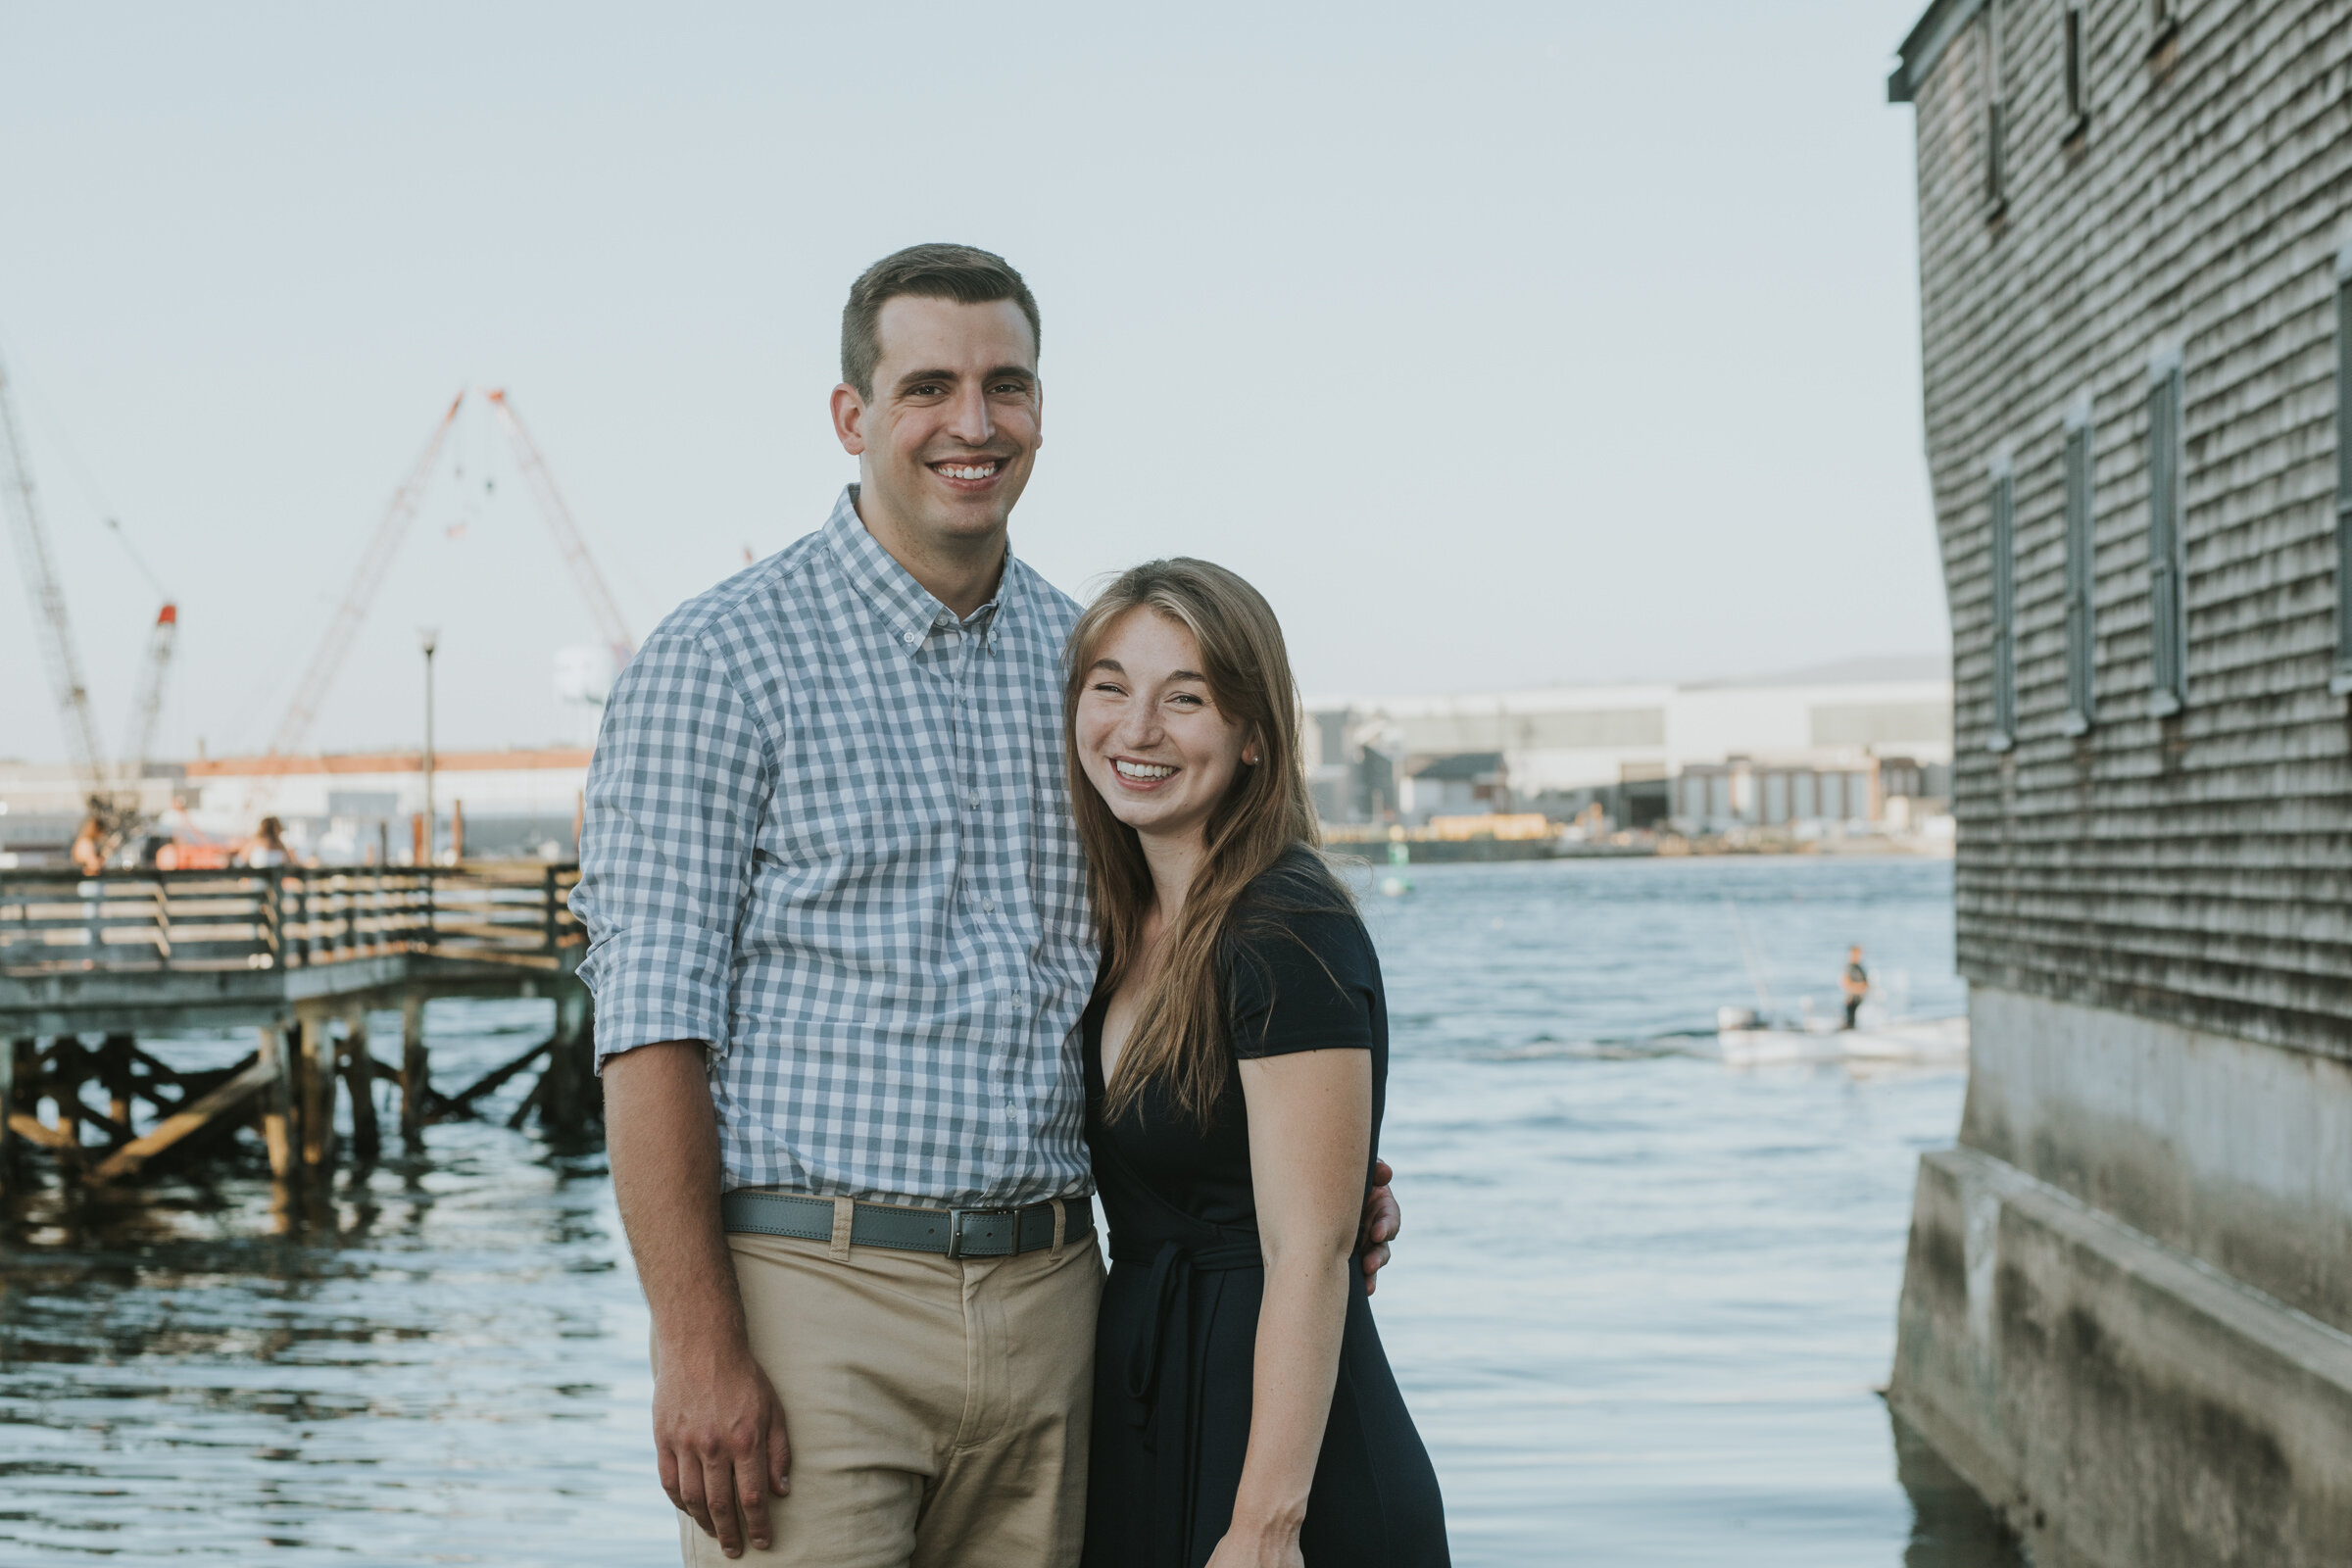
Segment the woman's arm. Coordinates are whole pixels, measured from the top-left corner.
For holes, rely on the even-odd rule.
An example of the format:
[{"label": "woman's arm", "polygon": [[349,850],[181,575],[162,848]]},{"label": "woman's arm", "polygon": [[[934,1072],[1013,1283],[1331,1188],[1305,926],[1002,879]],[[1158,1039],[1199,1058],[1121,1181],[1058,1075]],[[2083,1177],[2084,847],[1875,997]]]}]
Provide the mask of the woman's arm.
[{"label": "woman's arm", "polygon": [[1245,1463],[1231,1522],[1209,1568],[1254,1568],[1300,1564],[1299,1534],[1327,1422],[1343,1334],[1370,1152],[1372,1055],[1366,1049],[1330,1049],[1241,1060],[1238,1066],[1249,1118],[1251,1169],[1265,1269],[1264,1295],[1255,1340],[1252,1411]]}]

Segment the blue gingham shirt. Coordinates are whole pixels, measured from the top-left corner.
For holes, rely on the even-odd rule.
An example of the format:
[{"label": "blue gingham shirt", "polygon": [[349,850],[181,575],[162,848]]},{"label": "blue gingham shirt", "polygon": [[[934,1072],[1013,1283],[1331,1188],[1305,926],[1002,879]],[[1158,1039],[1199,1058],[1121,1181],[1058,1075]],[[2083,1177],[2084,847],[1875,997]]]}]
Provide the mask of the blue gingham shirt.
[{"label": "blue gingham shirt", "polygon": [[1015,1205],[1090,1190],[1078,1027],[1096,974],[1081,853],[1068,815],[1061,735],[1061,651],[1078,607],[1008,554],[996,599],[960,621],[900,566],[862,527],[850,486],[821,529],[679,608],[649,638],[612,690],[589,772],[575,909],[591,940],[580,973],[595,994],[597,1062],[649,1042],[706,1041],[727,1188],[757,1186],[888,1202],[960,1206]]}]

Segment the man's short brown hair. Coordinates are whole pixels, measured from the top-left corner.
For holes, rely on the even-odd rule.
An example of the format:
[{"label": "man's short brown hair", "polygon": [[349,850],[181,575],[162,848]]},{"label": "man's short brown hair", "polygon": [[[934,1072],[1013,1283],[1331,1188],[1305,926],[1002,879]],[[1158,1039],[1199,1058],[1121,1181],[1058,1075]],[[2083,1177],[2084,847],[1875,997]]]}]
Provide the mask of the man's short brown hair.
[{"label": "man's short brown hair", "polygon": [[1040,340],[1040,314],[1033,295],[1018,271],[998,255],[972,247],[945,242],[910,246],[874,263],[854,283],[842,316],[841,377],[866,400],[873,397],[872,376],[881,352],[877,318],[890,298],[905,296],[944,299],[969,305],[1010,300],[1017,305],[1031,327],[1034,354]]}]

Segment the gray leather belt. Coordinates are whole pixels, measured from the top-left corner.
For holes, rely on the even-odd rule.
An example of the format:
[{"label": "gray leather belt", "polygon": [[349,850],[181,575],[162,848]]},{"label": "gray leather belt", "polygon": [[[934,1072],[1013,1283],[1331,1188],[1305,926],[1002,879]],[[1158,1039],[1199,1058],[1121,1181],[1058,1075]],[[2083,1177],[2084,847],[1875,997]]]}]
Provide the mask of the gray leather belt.
[{"label": "gray leather belt", "polygon": [[[906,1207],[855,1202],[850,1244],[942,1254],[950,1258],[1008,1256],[1052,1247],[1054,1240],[1054,1202],[1049,1201],[1016,1208],[947,1209]],[[754,1189],[737,1189],[722,1196],[722,1223],[728,1232],[770,1235],[830,1242],[834,1233],[835,1200]],[[1077,1199],[1062,1200],[1067,1214],[1064,1244],[1092,1237],[1092,1201]]]}]

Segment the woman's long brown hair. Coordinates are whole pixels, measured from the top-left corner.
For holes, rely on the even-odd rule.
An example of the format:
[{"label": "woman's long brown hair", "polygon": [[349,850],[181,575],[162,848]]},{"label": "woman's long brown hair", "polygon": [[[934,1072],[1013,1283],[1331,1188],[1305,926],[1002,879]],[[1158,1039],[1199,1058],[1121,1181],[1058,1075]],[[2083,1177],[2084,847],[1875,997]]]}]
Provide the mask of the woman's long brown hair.
[{"label": "woman's long brown hair", "polygon": [[[1142,960],[1142,934],[1156,895],[1139,836],[1116,817],[1086,774],[1078,747],[1075,716],[1101,643],[1117,619],[1137,609],[1163,615],[1189,630],[1199,646],[1207,686],[1218,708],[1259,750],[1255,765],[1245,764],[1204,824],[1206,849],[1174,928],[1163,935],[1162,955],[1109,1086],[1104,1114],[1116,1118],[1151,1082],[1161,1082],[1180,1110],[1204,1122],[1225,1085],[1227,1045],[1219,956],[1244,890],[1296,847],[1320,850],[1320,828],[1304,775],[1299,704],[1279,622],[1263,596],[1234,572],[1206,562],[1175,557],[1127,569],[1097,597],[1072,630],[1065,689],[1064,739],[1070,802],[1088,864],[1096,931],[1104,953],[1103,985],[1113,992]],[[1346,892],[1329,875],[1314,907],[1348,906]]]}]

